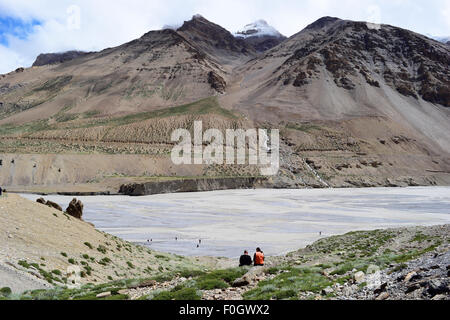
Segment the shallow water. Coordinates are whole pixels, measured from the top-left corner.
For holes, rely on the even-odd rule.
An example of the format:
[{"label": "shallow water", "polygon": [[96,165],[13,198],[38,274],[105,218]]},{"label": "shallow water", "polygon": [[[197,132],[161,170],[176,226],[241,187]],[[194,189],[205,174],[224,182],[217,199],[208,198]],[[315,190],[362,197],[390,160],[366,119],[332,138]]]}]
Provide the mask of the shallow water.
[{"label": "shallow water", "polygon": [[[213,191],[208,192],[165,194],[140,197],[114,196],[100,196],[78,197],[84,204],[84,219],[95,224],[96,228],[127,240],[146,245],[156,250],[186,255],[203,255],[237,257],[245,248],[252,252],[259,245],[267,255],[277,255],[298,249],[322,237],[359,230],[416,225],[450,224],[450,187],[418,187],[414,188],[331,189],[274,190],[270,189]],[[65,208],[73,197],[63,196],[49,196],[44,198],[57,202]],[[38,195],[22,195],[29,199],[36,200]],[[202,243],[197,247],[200,238]]]}]

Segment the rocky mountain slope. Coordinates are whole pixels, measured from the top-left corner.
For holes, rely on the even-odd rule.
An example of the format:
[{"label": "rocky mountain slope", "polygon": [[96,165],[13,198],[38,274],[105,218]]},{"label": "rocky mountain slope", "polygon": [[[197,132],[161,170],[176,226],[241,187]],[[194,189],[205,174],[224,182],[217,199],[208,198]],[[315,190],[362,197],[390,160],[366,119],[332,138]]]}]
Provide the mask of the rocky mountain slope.
[{"label": "rocky mountain slope", "polygon": [[[175,166],[170,162],[171,132],[178,127],[192,130],[194,120],[202,120],[204,129],[249,128],[260,127],[281,129],[281,168],[277,176],[269,178],[264,186],[287,187],[322,187],[433,185],[450,183],[449,59],[450,53],[448,46],[407,30],[385,25],[378,27],[364,23],[325,17],[271,48],[261,47],[248,40],[269,35],[279,37],[270,27],[261,23],[247,26],[238,37],[201,16],[195,16],[179,28],[151,31],[139,38],[117,47],[81,56],[65,62],[16,70],[0,78],[0,184],[14,190],[56,190],[70,186],[75,190],[118,190],[121,183],[197,177],[246,177],[258,175],[258,167],[248,165],[213,165]],[[79,170],[88,162],[90,167]]]}]

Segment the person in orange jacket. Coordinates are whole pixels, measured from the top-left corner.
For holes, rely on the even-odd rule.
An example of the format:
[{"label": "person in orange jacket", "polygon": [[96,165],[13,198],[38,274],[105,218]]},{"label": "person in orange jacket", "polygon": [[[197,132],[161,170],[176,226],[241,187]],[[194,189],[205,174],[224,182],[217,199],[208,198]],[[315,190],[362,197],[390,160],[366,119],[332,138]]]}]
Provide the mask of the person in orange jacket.
[{"label": "person in orange jacket", "polygon": [[256,247],[256,252],[255,252],[253,260],[254,262],[254,266],[263,266],[264,264],[264,254],[262,250],[258,247],[257,249]]}]

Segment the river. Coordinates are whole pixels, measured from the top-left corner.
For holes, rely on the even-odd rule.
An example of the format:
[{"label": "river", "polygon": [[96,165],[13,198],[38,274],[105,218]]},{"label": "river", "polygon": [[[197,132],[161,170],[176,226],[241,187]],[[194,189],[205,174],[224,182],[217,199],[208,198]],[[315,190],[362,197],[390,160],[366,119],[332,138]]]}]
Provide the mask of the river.
[{"label": "river", "polygon": [[[277,189],[233,190],[187,193],[164,194],[138,197],[118,196],[100,196],[78,197],[84,204],[84,220],[91,222],[99,229],[127,240],[148,246],[155,250],[186,255],[202,255],[238,257],[245,248],[251,252],[259,245],[267,255],[277,255],[298,249],[322,237],[359,230],[418,225],[450,224],[450,187],[415,187],[411,188],[318,189]],[[63,196],[46,196],[45,198],[57,202],[65,208],[73,197]],[[22,196],[34,200],[40,196],[27,194]]]}]

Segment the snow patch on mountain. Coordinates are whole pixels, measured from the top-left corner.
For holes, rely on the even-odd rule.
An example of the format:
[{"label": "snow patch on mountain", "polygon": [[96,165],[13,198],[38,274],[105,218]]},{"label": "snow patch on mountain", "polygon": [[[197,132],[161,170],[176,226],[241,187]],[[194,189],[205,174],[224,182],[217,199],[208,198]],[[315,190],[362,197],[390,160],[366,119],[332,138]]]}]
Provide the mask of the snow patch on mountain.
[{"label": "snow patch on mountain", "polygon": [[276,29],[271,26],[264,20],[258,20],[254,22],[249,24],[245,25],[242,30],[239,30],[233,34],[235,35],[233,36],[242,38],[255,37],[269,36],[282,37],[282,36]]}]

